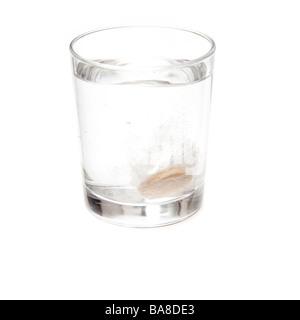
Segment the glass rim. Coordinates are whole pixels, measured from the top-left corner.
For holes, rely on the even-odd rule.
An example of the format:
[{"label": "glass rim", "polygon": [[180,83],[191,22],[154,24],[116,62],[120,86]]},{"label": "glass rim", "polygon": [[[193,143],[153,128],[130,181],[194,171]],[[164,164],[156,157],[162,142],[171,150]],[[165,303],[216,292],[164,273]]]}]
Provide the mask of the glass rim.
[{"label": "glass rim", "polygon": [[[106,31],[115,29],[136,28],[155,28],[182,31],[194,34],[199,37],[203,38],[209,42],[211,46],[209,50],[204,54],[197,58],[186,61],[181,62],[175,65],[160,65],[148,67],[148,68],[153,69],[169,69],[189,67],[198,64],[211,57],[215,53],[216,49],[215,43],[212,38],[205,34],[194,30],[181,28],[177,27],[157,26],[151,25],[127,25],[123,26],[116,26],[97,29],[83,33],[73,39],[69,45],[69,49],[73,57],[87,64],[105,69],[111,70],[126,71],[138,71],[129,67],[124,66],[120,66],[112,65],[105,63],[101,62],[97,62],[93,60],[87,59],[82,56],[78,54],[74,48],[75,43],[81,39],[94,33]],[[139,67],[138,70],[143,70],[143,67]]]}]

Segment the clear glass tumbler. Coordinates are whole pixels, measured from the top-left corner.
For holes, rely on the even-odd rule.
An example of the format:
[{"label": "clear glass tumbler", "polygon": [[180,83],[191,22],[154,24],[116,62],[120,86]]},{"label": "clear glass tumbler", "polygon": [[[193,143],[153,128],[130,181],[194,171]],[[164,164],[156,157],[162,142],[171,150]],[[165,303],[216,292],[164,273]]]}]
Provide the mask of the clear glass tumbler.
[{"label": "clear glass tumbler", "polygon": [[103,220],[120,225],[138,227],[154,227],[177,223],[190,217],[201,208],[203,194],[212,80],[215,46],[213,40],[202,33],[174,28],[162,27],[130,27],[110,28],[89,32],[79,36],[72,41],[70,47],[72,57],[78,113],[86,202],[89,209]]}]

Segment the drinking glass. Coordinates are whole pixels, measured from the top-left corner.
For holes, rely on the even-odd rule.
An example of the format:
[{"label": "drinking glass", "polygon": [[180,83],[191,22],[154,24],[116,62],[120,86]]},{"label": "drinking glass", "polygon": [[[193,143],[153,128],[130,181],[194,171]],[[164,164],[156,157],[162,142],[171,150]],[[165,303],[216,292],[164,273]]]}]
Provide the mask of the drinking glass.
[{"label": "drinking glass", "polygon": [[202,205],[207,147],[207,142],[215,45],[211,38],[199,32],[167,27],[129,26],[102,29],[80,35],[71,42],[70,48],[72,59],[82,155],[83,180],[87,207],[102,220],[125,226],[140,227],[154,227],[167,225],[183,221],[199,211]]}]

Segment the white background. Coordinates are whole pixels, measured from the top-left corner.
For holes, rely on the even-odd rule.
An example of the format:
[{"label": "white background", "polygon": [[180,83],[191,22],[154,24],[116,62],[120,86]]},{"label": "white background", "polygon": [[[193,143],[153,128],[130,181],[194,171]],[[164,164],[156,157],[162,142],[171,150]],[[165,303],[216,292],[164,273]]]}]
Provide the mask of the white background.
[{"label": "white background", "polygon": [[[0,13],[1,34],[0,43],[1,116],[0,121],[1,152],[0,205],[0,299],[300,299],[300,150],[300,54],[298,1],[215,1],[188,0],[114,1],[89,0],[81,1],[19,1],[2,1]],[[82,191],[76,112],[68,47],[70,41],[79,34],[92,29],[121,24],[147,24],[172,25],[199,30],[210,35],[216,42],[217,46],[210,132],[205,204],[202,212],[187,222],[172,227],[149,230],[128,229],[107,224],[93,217],[85,208]]]}]

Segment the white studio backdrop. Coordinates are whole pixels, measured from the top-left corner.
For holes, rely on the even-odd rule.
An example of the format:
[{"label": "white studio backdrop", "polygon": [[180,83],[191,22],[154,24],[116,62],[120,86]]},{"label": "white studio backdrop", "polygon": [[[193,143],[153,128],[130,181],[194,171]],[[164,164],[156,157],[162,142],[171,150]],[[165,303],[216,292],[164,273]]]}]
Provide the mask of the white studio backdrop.
[{"label": "white studio backdrop", "polygon": [[[30,0],[5,2],[0,5],[1,45],[1,106],[0,129],[1,136],[0,267],[0,299],[300,299],[300,259],[299,255],[300,235],[300,203],[299,199],[300,163],[300,97],[299,93],[300,55],[298,1],[198,1],[132,1],[39,1]],[[110,225],[95,218],[87,212],[83,201],[76,112],[68,47],[70,41],[80,33],[100,27],[129,24],[169,25],[199,30],[211,36],[217,45],[204,208],[201,213],[185,223],[166,228],[147,230],[128,229]]]}]

